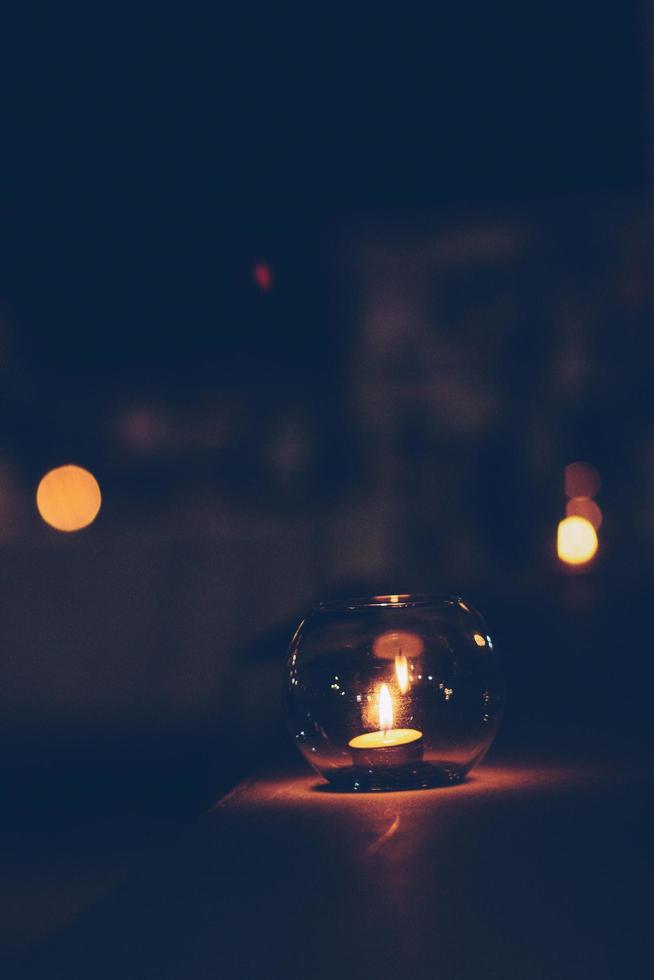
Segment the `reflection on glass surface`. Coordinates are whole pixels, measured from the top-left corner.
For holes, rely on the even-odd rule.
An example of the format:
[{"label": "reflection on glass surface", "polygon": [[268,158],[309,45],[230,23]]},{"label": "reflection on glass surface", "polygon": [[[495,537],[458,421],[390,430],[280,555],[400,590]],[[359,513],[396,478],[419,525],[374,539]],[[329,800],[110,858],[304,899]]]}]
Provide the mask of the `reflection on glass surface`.
[{"label": "reflection on glass surface", "polygon": [[420,636],[414,632],[403,630],[392,630],[383,633],[374,639],[374,650],[375,656],[386,659],[394,659],[399,655],[403,655],[409,658],[418,658],[423,650],[424,644]]},{"label": "reflection on glass surface", "polygon": [[401,693],[406,693],[410,684],[408,663],[406,657],[402,654],[398,654],[395,660],[395,668],[396,676]]}]

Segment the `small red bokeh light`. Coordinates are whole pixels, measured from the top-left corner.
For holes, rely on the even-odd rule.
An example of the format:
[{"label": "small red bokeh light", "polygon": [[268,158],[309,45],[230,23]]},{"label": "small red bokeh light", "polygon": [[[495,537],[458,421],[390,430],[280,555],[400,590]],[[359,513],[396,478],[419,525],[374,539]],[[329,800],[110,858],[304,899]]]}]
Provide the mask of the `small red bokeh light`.
[{"label": "small red bokeh light", "polygon": [[270,266],[265,262],[260,261],[254,265],[252,273],[253,279],[258,288],[263,292],[269,292],[273,284],[273,275]]}]

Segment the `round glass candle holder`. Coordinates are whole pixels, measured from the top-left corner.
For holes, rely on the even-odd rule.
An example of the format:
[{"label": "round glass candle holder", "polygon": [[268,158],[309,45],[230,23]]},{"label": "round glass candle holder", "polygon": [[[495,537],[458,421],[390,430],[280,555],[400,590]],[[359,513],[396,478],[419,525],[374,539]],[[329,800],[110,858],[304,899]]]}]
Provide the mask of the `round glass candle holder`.
[{"label": "round glass candle holder", "polygon": [[321,776],[342,789],[378,790],[429,786],[459,781],[483,758],[497,732],[503,708],[503,686],[496,653],[483,617],[461,598],[418,595],[387,595],[319,603],[301,623],[290,644],[285,693],[287,724],[300,753]]}]

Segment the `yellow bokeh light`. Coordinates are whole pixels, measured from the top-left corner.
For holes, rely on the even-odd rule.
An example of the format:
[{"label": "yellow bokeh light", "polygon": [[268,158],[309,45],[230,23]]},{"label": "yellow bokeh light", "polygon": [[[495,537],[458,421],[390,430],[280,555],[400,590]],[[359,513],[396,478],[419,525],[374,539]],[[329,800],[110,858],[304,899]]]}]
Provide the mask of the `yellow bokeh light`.
[{"label": "yellow bokeh light", "polygon": [[91,524],[99,512],[101,504],[101,492],[95,477],[88,471],[76,465],[64,465],[48,472],[40,481],[36,495],[37,508],[44,521],[59,531],[68,532],[77,531]]},{"label": "yellow bokeh light", "polygon": [[590,561],[596,553],[598,546],[598,540],[596,532],[592,524],[586,518],[578,516],[570,516],[559,522],[557,536],[557,549],[558,557],[564,562],[571,565],[579,565]]}]

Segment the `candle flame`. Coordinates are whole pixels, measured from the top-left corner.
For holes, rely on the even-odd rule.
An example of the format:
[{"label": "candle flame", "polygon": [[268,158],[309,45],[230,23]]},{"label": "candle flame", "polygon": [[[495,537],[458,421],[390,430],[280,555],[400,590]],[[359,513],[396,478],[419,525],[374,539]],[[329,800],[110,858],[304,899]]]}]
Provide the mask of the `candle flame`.
[{"label": "candle flame", "polygon": [[393,726],[393,710],[391,696],[387,684],[382,684],[380,688],[379,697],[379,729],[382,731],[389,731]]},{"label": "candle flame", "polygon": [[396,676],[400,690],[403,694],[407,691],[410,684],[407,658],[400,652],[395,659],[395,670]]}]

